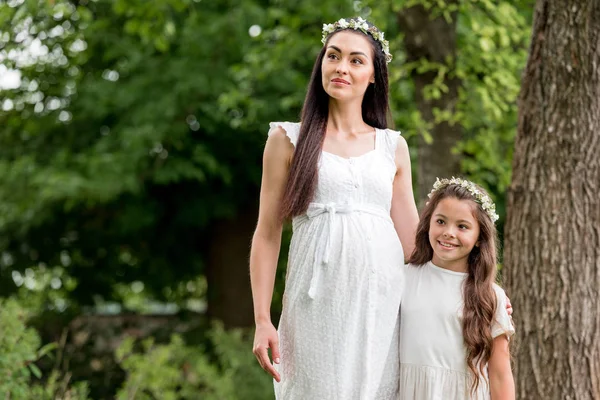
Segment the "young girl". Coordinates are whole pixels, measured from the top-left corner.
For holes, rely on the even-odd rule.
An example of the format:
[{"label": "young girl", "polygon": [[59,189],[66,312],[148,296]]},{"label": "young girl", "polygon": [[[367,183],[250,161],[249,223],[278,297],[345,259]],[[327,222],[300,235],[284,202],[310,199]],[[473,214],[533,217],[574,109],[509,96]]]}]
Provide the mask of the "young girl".
[{"label": "young girl", "polygon": [[423,211],[417,231],[415,247],[406,270],[406,280],[401,309],[400,357],[401,362],[399,399],[424,400],[453,399],[515,399],[515,393],[509,353],[509,337],[515,332],[506,309],[506,297],[503,290],[494,283],[496,276],[496,230],[494,223],[497,218],[494,205],[485,191],[471,182],[456,178],[437,180],[430,195],[430,199]]}]

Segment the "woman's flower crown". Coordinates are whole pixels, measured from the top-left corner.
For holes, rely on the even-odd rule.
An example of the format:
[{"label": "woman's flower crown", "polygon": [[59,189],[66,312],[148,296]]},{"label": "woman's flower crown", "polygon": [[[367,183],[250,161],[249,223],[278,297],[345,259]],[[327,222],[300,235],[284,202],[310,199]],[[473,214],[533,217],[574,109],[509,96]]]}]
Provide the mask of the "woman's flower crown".
[{"label": "woman's flower crown", "polygon": [[384,32],[379,31],[376,27],[368,24],[367,21],[360,17],[356,19],[350,19],[348,20],[343,18],[332,24],[323,24],[323,30],[322,43],[325,44],[329,35],[338,30],[346,29],[351,28],[349,29],[359,30],[371,36],[381,44],[387,64],[392,60],[392,56],[389,50],[389,42],[384,39]]},{"label": "woman's flower crown", "polygon": [[500,217],[496,213],[495,205],[489,196],[481,191],[477,187],[473,182],[459,178],[452,177],[451,179],[441,179],[437,178],[432,190],[428,197],[431,198],[435,192],[450,185],[458,185],[468,190],[472,195],[477,203],[480,204],[484,211],[486,212],[493,222],[497,221]]}]

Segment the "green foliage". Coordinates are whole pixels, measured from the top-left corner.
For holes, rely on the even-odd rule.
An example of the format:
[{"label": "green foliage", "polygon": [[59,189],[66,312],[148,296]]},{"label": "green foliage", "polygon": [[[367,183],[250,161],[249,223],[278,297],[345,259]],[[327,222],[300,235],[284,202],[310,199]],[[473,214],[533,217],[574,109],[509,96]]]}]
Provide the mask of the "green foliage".
[{"label": "green foliage", "polygon": [[[423,120],[414,105],[414,89],[407,75],[412,69],[437,71],[437,78],[424,93],[433,99],[445,90],[443,77],[456,75],[464,82],[456,114],[436,110],[436,122],[447,120],[464,126],[465,140],[455,149],[463,155],[463,172],[491,189],[496,198],[502,198],[510,175],[511,145],[517,118],[515,100],[529,30],[523,3],[465,0],[457,2],[415,0],[395,2],[307,1],[282,4],[253,0],[241,2],[220,1],[165,0],[150,2],[134,0],[71,1],[17,0],[0,4],[0,23],[14,28],[0,35],[0,52],[8,68],[19,68],[23,76],[20,88],[2,92],[5,98],[0,115],[0,244],[0,289],[4,294],[16,290],[11,272],[42,265],[67,269],[75,284],[67,293],[77,304],[93,304],[95,298],[122,301],[130,284],[144,283],[144,294],[162,301],[204,273],[212,224],[254,204],[260,180],[260,159],[269,120],[297,120],[312,66],[319,49],[322,23],[355,14],[369,18],[386,31],[395,57],[390,67],[391,102],[396,125],[408,138],[428,134],[431,122]],[[435,16],[458,12],[458,56],[446,63],[405,63],[395,11],[421,3]],[[22,65],[8,53],[21,51],[36,40],[49,54]],[[28,27],[30,36],[17,38],[19,27]]]},{"label": "green foliage", "polygon": [[[0,56],[6,69],[18,68],[22,76],[19,88],[1,91],[0,114],[0,293],[14,293],[22,304],[41,313],[117,301],[127,309],[146,313],[156,299],[199,311],[205,308],[207,284],[205,267],[214,224],[255,204],[260,180],[260,160],[269,120],[298,120],[313,62],[319,50],[322,24],[347,16],[362,15],[385,31],[395,58],[389,67],[391,100],[394,122],[409,140],[421,135],[430,140],[431,121],[425,121],[415,107],[414,86],[408,77],[411,71],[434,71],[437,77],[424,92],[432,100],[445,92],[444,77],[458,77],[463,82],[456,114],[436,109],[434,120],[462,124],[465,139],[454,150],[461,153],[464,174],[490,188],[503,215],[503,196],[509,181],[520,71],[525,62],[532,0],[507,1],[473,0],[408,0],[390,1],[310,0],[287,2],[212,0],[81,0],[13,0],[0,3]],[[200,392],[213,398],[270,399],[271,383],[250,354],[250,345],[240,333],[225,333],[218,327],[211,331],[208,349],[191,348],[176,337],[167,345],[147,342],[142,353],[130,353],[135,346],[126,343],[119,354],[129,378],[118,395],[171,398],[198,398]],[[413,5],[423,5],[434,16],[457,17],[458,57],[442,63],[406,63],[396,12]],[[28,386],[35,371],[39,340],[13,318],[1,329],[23,331],[21,340],[2,356],[15,379],[0,383],[24,390],[45,390],[53,394],[65,383],[64,376],[50,375],[47,386]],[[285,270],[279,267],[273,309],[276,314],[281,300]],[[40,47],[43,57],[15,57],[33,45]],[[285,248],[291,234],[287,226],[283,242]]]},{"label": "green foliage", "polygon": [[39,359],[51,355],[56,345],[51,343],[40,347],[40,339],[35,330],[26,326],[27,312],[15,299],[0,299],[0,373],[2,377],[0,381],[0,397],[17,400],[48,400],[59,399],[84,400],[88,399],[86,385],[80,383],[73,387],[68,387],[69,377],[63,376],[57,371],[53,371],[45,382],[33,384],[31,383],[42,378],[42,373],[36,364]]},{"label": "green foliage", "polygon": [[[115,285],[143,282],[149,295],[165,301],[181,282],[194,281],[203,271],[205,253],[203,247],[210,238],[210,224],[219,218],[232,217],[237,209],[254,201],[260,177],[260,156],[265,134],[231,127],[238,111],[222,113],[217,99],[231,87],[232,77],[227,74],[229,66],[242,61],[244,50],[253,39],[248,35],[249,24],[266,12],[251,1],[234,7],[227,2],[170,1],[152,2],[120,1],[83,2],[76,8],[69,2],[29,1],[23,9],[0,3],[0,12],[7,24],[15,26],[35,14],[36,35],[59,26],[63,33],[43,40],[42,44],[64,55],[55,65],[41,60],[24,69],[20,88],[10,91],[11,102],[0,116],[0,248],[7,256],[0,261],[5,267],[0,272],[0,287],[5,294],[15,290],[10,272],[41,264],[68,268],[77,285],[69,294],[80,304],[92,304],[95,294],[101,298],[121,300]],[[24,46],[10,34],[2,52]],[[69,53],[77,36],[79,52]],[[57,12],[59,5],[67,11]]]},{"label": "green foliage", "polygon": [[[434,63],[425,59],[412,63],[404,62],[402,55],[392,62],[391,73],[392,102],[396,104],[401,100],[394,92],[394,86],[406,82],[412,70],[419,73],[434,72],[436,77],[424,90],[425,99],[436,99],[448,89],[444,82],[445,77],[456,77],[460,79],[459,101],[454,113],[438,109],[434,110],[434,121],[424,121],[413,102],[403,103],[404,113],[399,119],[407,137],[422,135],[428,144],[433,139],[429,132],[433,124],[445,121],[463,126],[463,139],[453,151],[462,154],[461,165],[464,175],[486,186],[497,200],[500,216],[504,216],[504,195],[510,180],[513,144],[517,121],[517,97],[519,92],[521,71],[525,64],[530,33],[531,1],[458,0],[454,1],[432,0],[403,0],[384,3],[378,2],[367,2],[377,17],[384,18],[389,11],[399,12],[403,9],[419,5],[428,10],[432,18],[441,17],[450,22],[455,15],[457,26],[457,54],[455,59],[449,59],[442,63]],[[401,48],[402,36],[385,35],[392,38],[392,47]],[[414,88],[408,86],[408,96],[414,99]],[[393,20],[386,20],[393,25],[397,23]]]},{"label": "green foliage", "polygon": [[158,398],[166,400],[202,399],[211,400],[260,400],[273,398],[272,381],[260,367],[250,350],[251,346],[248,336],[239,331],[225,331],[220,325],[215,325],[207,335],[210,343],[210,350],[186,345],[180,336],[174,335],[168,344],[156,344],[151,338],[141,342],[141,352],[135,352],[136,343],[131,339],[125,340],[117,351],[117,358],[128,376],[117,395],[117,400],[149,400]]}]

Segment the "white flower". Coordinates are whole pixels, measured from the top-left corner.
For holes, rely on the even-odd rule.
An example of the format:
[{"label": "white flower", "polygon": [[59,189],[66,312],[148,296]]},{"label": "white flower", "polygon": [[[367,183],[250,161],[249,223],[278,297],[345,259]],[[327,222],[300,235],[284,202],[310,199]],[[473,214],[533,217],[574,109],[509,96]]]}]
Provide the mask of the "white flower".
[{"label": "white flower", "polygon": [[356,30],[360,30],[367,35],[371,35],[374,39],[380,43],[387,63],[389,63],[392,59],[389,49],[389,43],[384,38],[384,33],[377,30],[377,28],[373,26],[369,26],[366,20],[361,17],[357,17],[357,19],[351,19],[349,20],[342,18],[332,24],[323,24],[322,37],[322,43],[325,44],[329,35],[338,30],[350,28]]},{"label": "white flower", "polygon": [[436,178],[436,181],[433,186],[433,190],[429,193],[428,197],[431,198],[436,191],[450,185],[457,185],[462,187],[469,191],[474,198],[475,201],[480,204],[482,208],[488,215],[493,222],[496,222],[499,218],[498,214],[495,211],[495,205],[489,196],[479,190],[476,185],[472,182],[459,178],[452,177],[451,179],[442,179]]}]

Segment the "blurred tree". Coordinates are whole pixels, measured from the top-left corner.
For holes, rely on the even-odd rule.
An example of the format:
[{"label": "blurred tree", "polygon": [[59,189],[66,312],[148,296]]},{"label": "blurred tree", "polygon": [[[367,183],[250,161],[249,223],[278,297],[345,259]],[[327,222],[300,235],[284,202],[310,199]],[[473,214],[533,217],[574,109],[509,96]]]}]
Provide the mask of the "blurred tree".
[{"label": "blurred tree", "polygon": [[[255,224],[262,151],[269,119],[297,119],[314,56],[318,51],[322,15],[338,15],[340,3],[303,2],[285,7],[269,3],[220,1],[200,4],[190,0],[172,0],[148,3],[127,0],[83,2],[29,0],[1,5],[2,25],[13,29],[3,33],[2,56],[23,74],[19,88],[6,92],[11,101],[3,105],[0,159],[1,178],[0,245],[4,253],[1,286],[4,293],[14,290],[13,271],[23,271],[33,264],[66,266],[77,283],[71,294],[82,306],[102,299],[123,301],[115,290],[116,283],[142,282],[147,293],[161,299],[172,299],[177,285],[204,273],[208,279],[208,314],[230,325],[250,325],[253,321],[247,270],[248,245]],[[39,57],[25,66],[14,57],[14,51],[25,53],[35,46],[45,49]],[[251,48],[270,49],[258,56]],[[263,79],[259,88],[252,83],[256,77]],[[353,3],[345,2],[349,14]]]},{"label": "blurred tree", "polygon": [[[3,26],[14,27],[2,36],[7,39],[1,54],[9,60],[15,48],[25,53],[36,45],[63,56],[54,61],[41,56],[28,66],[13,62],[23,75],[19,89],[8,92],[12,102],[4,107],[0,156],[2,203],[0,210],[0,235],[4,252],[2,273],[4,293],[13,287],[11,272],[39,263],[65,265],[78,283],[72,294],[81,304],[92,304],[95,295],[107,299],[118,299],[113,286],[118,282],[142,281],[147,292],[164,300],[178,282],[191,279],[206,271],[206,252],[211,247],[216,223],[253,208],[260,169],[260,151],[264,136],[235,125],[236,113],[222,113],[218,98],[232,87],[228,66],[240,62],[252,38],[248,33],[249,21],[259,20],[264,11],[251,1],[238,8],[226,0],[198,6],[191,0],[151,2],[119,1],[86,2],[30,1],[2,6]],[[234,270],[229,279],[246,279],[247,260],[244,251],[232,265],[217,266]],[[249,237],[247,226],[218,240],[237,235]],[[248,298],[249,289],[237,295]]]},{"label": "blurred tree", "polygon": [[[14,0],[0,4],[0,27],[0,55],[6,68],[18,70],[22,80],[16,89],[2,91],[0,159],[0,291],[9,294],[31,265],[58,267],[74,278],[68,288],[76,306],[110,299],[127,303],[122,285],[131,285],[156,299],[182,302],[188,296],[206,294],[193,282],[202,274],[208,279],[208,314],[234,327],[253,324],[247,269],[248,244],[255,224],[262,151],[269,120],[298,120],[311,67],[319,50],[322,23],[353,15],[365,15],[385,30],[396,56],[390,67],[392,104],[396,126],[411,140],[413,153],[432,137],[432,124],[461,127],[463,141],[457,144],[463,172],[502,194],[509,175],[510,144],[516,114],[513,103],[526,39],[525,16],[514,4],[464,1],[427,7],[432,16],[447,22],[447,14],[455,15],[456,59],[407,61],[401,45],[407,40],[399,30],[396,13],[420,2],[297,1],[284,4],[264,0],[199,2],[191,0],[164,0],[152,2],[129,0],[74,1]],[[457,100],[436,101],[448,91],[446,77],[461,81]],[[429,122],[414,99],[416,87],[434,119]],[[430,83],[414,84],[408,77],[426,74]],[[418,137],[427,139],[415,147]]]},{"label": "blurred tree", "polygon": [[391,2],[367,1],[375,18],[386,20],[395,46],[403,48],[391,69],[391,86],[395,109],[401,110],[398,120],[405,135],[410,138],[416,162],[413,169],[415,173],[416,195],[420,201],[424,198],[436,176],[445,176],[461,173],[483,184],[499,197],[501,215],[504,208],[503,195],[510,178],[510,165],[512,144],[516,122],[516,103],[521,69],[524,65],[530,28],[531,0],[493,2],[481,0],[436,1],[416,0],[404,0]]},{"label": "blurred tree", "polygon": [[[409,72],[415,87],[415,102],[421,118],[430,126],[426,135],[419,135],[417,150],[417,165],[416,169],[417,179],[416,192],[418,198],[423,202],[437,176],[459,176],[461,171],[461,155],[453,150],[462,137],[462,126],[451,119],[435,117],[441,114],[452,115],[456,113],[459,100],[459,90],[461,82],[456,73],[457,48],[458,44],[457,38],[458,0],[450,0],[444,4],[445,13],[439,12],[437,8],[428,7],[429,2],[419,2],[414,5],[401,8],[397,15],[399,27],[403,33],[403,39],[407,62],[415,66]],[[433,91],[429,88],[433,85],[438,86]]]},{"label": "blurred tree", "polygon": [[520,111],[513,168],[513,179],[509,190],[505,261],[511,299],[516,308],[518,344],[515,373],[518,399],[600,399],[600,239],[600,112],[600,51],[600,6],[597,1],[587,0],[557,2],[538,0],[536,4],[531,46],[519,100]]}]

